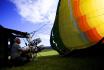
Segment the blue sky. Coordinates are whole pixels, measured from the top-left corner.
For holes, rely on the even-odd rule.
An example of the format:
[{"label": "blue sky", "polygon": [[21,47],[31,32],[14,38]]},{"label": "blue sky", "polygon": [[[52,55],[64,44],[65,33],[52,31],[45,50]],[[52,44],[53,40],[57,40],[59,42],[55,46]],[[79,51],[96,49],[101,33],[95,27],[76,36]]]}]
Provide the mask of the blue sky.
[{"label": "blue sky", "polygon": [[50,32],[53,25],[56,13],[57,6],[58,2],[58,0],[0,0],[0,25],[1,25],[7,28],[18,30],[20,31],[31,32],[36,30],[38,29],[40,30],[36,32],[35,37],[36,39],[36,37],[40,37],[42,39],[42,43],[40,43],[47,46],[50,45],[49,42]]}]

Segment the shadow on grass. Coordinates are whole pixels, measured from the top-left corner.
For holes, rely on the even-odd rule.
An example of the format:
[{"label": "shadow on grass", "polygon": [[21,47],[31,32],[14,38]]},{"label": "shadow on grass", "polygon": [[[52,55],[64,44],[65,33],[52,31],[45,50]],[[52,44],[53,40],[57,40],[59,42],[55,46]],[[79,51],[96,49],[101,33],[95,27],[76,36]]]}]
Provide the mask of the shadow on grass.
[{"label": "shadow on grass", "polygon": [[19,67],[13,67],[6,70],[102,70],[100,69],[104,70],[104,59],[103,61],[104,58],[102,57],[61,57],[58,55],[52,55],[50,56],[45,56],[39,57],[35,59],[34,60],[34,61],[28,63],[23,66]]},{"label": "shadow on grass", "polygon": [[38,59],[42,61],[42,59],[44,63],[45,62],[43,65],[47,66],[46,67],[45,66],[46,70],[48,70],[47,68],[49,67],[49,70],[94,70],[98,70],[102,68],[104,70],[103,66],[104,68],[104,61],[102,57],[66,57],[52,56],[49,56],[45,57],[41,57]]}]

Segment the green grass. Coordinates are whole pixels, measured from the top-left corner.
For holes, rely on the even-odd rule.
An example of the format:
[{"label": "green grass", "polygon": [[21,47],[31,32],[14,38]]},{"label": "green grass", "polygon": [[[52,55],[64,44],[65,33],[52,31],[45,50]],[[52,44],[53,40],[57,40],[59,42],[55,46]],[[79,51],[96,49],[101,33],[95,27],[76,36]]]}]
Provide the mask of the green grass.
[{"label": "green grass", "polygon": [[104,70],[104,62],[103,58],[97,57],[60,57],[56,51],[52,50],[45,50],[42,52],[38,53],[37,59],[36,57],[32,62],[30,62],[22,66],[18,67],[7,68],[6,70],[101,70],[102,67],[103,69]]}]

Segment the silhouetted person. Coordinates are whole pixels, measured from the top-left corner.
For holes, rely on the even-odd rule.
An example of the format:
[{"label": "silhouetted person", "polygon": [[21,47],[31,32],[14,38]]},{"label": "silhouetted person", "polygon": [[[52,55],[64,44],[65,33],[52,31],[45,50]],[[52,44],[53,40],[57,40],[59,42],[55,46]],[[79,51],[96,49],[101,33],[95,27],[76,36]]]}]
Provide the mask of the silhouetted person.
[{"label": "silhouetted person", "polygon": [[[26,38],[28,34],[25,32],[23,32],[19,31],[6,28],[4,28],[4,27],[0,25],[0,68],[4,67],[8,65],[8,61],[9,49],[7,49],[12,46],[14,42],[13,39],[16,37],[22,37]],[[10,41],[10,46],[8,47],[8,41]]]},{"label": "silhouetted person", "polygon": [[19,38],[15,38],[15,41],[11,49],[11,58],[12,62],[16,65],[23,64],[28,61],[28,58],[27,57],[23,57],[20,55],[24,52],[26,52],[30,49],[29,48],[25,49],[21,48],[20,44],[21,42]]}]

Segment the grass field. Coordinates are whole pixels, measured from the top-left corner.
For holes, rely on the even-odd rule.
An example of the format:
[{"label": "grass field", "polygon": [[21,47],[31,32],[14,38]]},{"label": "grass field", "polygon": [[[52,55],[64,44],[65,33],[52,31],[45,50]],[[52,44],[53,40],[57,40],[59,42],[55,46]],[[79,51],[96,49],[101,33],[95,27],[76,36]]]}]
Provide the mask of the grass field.
[{"label": "grass field", "polygon": [[5,70],[104,70],[104,61],[102,57],[63,57],[59,56],[57,52],[53,50],[45,50],[42,52],[38,53],[37,59],[36,57],[32,62],[30,62],[24,65],[19,67],[14,67],[8,68]]}]

